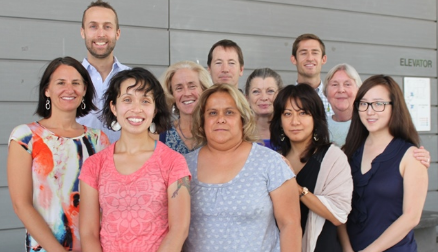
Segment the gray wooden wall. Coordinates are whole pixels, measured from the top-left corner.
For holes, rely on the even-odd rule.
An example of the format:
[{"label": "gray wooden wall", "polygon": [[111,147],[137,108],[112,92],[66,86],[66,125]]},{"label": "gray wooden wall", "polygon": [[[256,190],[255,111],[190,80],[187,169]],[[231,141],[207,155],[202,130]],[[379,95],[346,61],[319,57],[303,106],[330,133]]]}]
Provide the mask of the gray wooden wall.
[{"label": "gray wooden wall", "polygon": [[[112,5],[118,11],[121,28],[121,37],[116,46],[115,54],[121,62],[131,66],[144,66],[160,77],[169,64],[182,60],[192,60],[206,66],[208,51],[212,44],[221,39],[226,38],[236,41],[242,48],[245,60],[245,70],[240,82],[241,88],[252,69],[269,66],[281,74],[286,84],[296,82],[296,70],[289,60],[294,39],[302,33],[316,33],[326,44],[328,60],[323,69],[324,74],[336,64],[346,62],[354,65],[364,79],[374,74],[384,73],[392,76],[402,85],[403,76],[431,77],[432,131],[421,134],[422,143],[431,153],[433,163],[429,169],[429,192],[425,208],[438,211],[438,138],[437,115],[438,107],[437,92],[437,5],[436,0],[376,0],[360,1],[338,0],[266,0],[262,1],[228,0],[215,1],[211,0],[147,0],[113,1]],[[38,81],[47,63],[55,57],[71,55],[81,61],[86,54],[86,49],[80,36],[81,16],[89,1],[49,0],[23,0],[19,1],[0,1],[0,79],[1,85],[0,102],[0,242],[2,251],[19,251],[23,249],[24,237],[23,225],[14,214],[10,202],[6,174],[7,141],[12,128],[18,124],[27,123],[37,119],[33,114],[36,106]],[[432,60],[432,67],[408,67],[400,65],[400,58]]]}]

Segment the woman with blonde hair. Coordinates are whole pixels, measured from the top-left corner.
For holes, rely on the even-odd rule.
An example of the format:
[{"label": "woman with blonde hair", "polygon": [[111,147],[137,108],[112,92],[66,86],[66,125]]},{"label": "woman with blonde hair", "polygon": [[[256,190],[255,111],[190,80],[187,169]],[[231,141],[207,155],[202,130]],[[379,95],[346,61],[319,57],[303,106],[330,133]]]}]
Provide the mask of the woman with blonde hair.
[{"label": "woman with blonde hair", "polygon": [[189,234],[184,246],[184,251],[281,251],[299,251],[301,247],[301,229],[299,223],[300,216],[298,202],[297,185],[292,171],[281,155],[256,143],[257,136],[254,115],[242,93],[236,87],[226,84],[212,86],[202,93],[194,113],[193,132],[196,143],[201,147],[185,155],[189,168],[193,176],[191,187],[191,204],[192,210]]},{"label": "woman with blonde hair", "polygon": [[283,82],[279,74],[270,68],[262,68],[258,69],[255,69],[248,77],[245,87],[245,94],[251,108],[254,112],[256,119],[257,131],[260,138],[266,147],[271,148],[270,141],[270,132],[269,127],[273,112],[273,103],[279,91],[283,86]]},{"label": "woman with blonde hair", "polygon": [[193,137],[191,132],[192,120],[192,113],[198,102],[199,97],[203,91],[212,85],[211,78],[207,70],[197,63],[190,61],[182,61],[171,65],[166,71],[161,78],[161,83],[165,92],[168,106],[173,111],[176,118],[171,124],[171,128],[165,132],[161,133],[159,139],[164,143],[174,150],[182,154],[192,151],[194,147]]}]

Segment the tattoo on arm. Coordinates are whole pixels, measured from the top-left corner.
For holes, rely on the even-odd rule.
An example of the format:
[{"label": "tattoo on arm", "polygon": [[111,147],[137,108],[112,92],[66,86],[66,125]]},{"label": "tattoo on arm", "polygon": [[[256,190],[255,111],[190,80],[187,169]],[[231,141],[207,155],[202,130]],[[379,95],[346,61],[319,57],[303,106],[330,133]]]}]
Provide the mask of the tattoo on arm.
[{"label": "tattoo on arm", "polygon": [[179,189],[183,186],[185,186],[187,189],[190,195],[190,183],[189,176],[187,176],[182,178],[181,178],[177,180],[177,188],[173,194],[172,193],[172,198],[175,198],[178,194]]}]

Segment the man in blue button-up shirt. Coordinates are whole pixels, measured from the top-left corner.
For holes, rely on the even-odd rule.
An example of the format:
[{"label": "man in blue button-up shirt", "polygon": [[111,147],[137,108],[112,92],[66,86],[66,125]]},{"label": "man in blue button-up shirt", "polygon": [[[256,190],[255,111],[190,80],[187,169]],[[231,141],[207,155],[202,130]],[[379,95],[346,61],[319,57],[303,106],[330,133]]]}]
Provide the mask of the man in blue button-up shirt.
[{"label": "man in blue button-up shirt", "polygon": [[[82,63],[89,73],[93,82],[96,92],[96,97],[95,104],[101,110],[103,105],[102,97],[108,86],[111,78],[117,73],[130,68],[120,63],[113,54],[116,43],[120,36],[120,31],[117,14],[115,10],[107,2],[97,1],[91,3],[84,12],[82,22],[81,35],[85,42],[88,52]],[[76,120],[80,123],[88,127],[101,129],[108,135],[110,142],[115,142],[120,136],[120,132],[115,132],[104,127],[102,122],[98,118],[100,112],[94,112]]]}]

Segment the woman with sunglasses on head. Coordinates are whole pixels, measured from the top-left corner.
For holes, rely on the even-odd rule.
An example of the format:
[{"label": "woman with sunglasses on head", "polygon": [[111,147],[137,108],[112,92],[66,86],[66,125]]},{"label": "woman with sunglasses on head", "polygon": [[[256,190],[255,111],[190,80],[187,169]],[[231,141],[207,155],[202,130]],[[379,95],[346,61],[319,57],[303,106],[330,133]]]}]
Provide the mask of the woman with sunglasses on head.
[{"label": "woman with sunglasses on head", "polygon": [[348,133],[344,150],[350,162],[354,184],[352,207],[347,224],[340,228],[344,251],[417,251],[417,247],[414,237],[413,228],[419,223],[427,192],[428,182],[427,171],[420,162],[413,157],[413,152],[419,145],[419,136],[414,126],[405,102],[403,94],[398,85],[390,76],[377,75],[369,78],[363,83],[358,92],[355,102],[351,125]]}]

